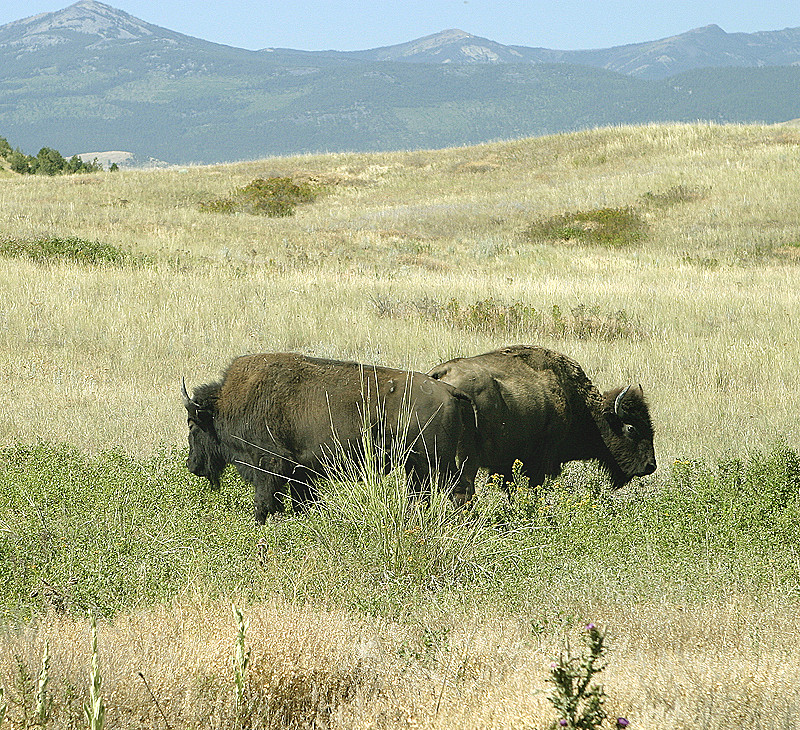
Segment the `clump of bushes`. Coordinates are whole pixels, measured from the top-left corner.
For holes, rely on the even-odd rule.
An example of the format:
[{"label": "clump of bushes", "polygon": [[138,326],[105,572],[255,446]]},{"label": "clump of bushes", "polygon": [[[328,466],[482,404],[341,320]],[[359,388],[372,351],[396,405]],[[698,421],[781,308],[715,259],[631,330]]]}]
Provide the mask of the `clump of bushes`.
[{"label": "clump of bushes", "polygon": [[592,245],[599,245],[616,248],[636,243],[644,237],[647,227],[645,220],[631,207],[606,207],[558,215],[534,223],[526,230],[526,237],[535,241],[552,240],[566,242],[572,241]]},{"label": "clump of bushes", "polygon": [[322,188],[307,182],[296,182],[290,177],[271,177],[255,179],[243,187],[236,189],[230,196],[211,200],[200,204],[201,210],[217,213],[243,213],[273,217],[284,217],[293,215],[298,204],[313,202],[321,194]]},{"label": "clump of bushes", "polygon": [[523,232],[526,238],[533,241],[571,242],[617,248],[637,243],[646,236],[648,228],[647,222],[640,211],[656,211],[702,199],[706,194],[706,189],[680,184],[659,192],[648,191],[641,195],[634,206],[606,207],[565,213],[534,222]]},{"label": "clump of bushes", "polygon": [[505,332],[516,331],[532,327],[539,323],[541,316],[534,307],[520,302],[514,302],[510,304],[502,303],[490,297],[467,304],[463,304],[452,297],[442,308],[444,319],[454,326],[459,328],[477,332]]},{"label": "clump of bushes", "polygon": [[69,262],[85,265],[116,266],[137,266],[146,263],[146,258],[132,254],[109,244],[90,241],[76,237],[62,238],[52,237],[28,240],[10,239],[0,240],[0,256],[11,258],[27,258],[38,263],[59,262]]},{"label": "clump of bushes", "polygon": [[62,154],[56,150],[48,147],[43,147],[35,157],[27,155],[18,149],[14,150],[5,138],[0,137],[0,156],[8,162],[13,171],[22,174],[54,175],[97,172],[103,169],[101,164],[96,161],[85,163],[77,154],[69,159],[64,158]]},{"label": "clump of bushes", "polygon": [[540,310],[521,302],[504,303],[491,297],[465,304],[453,298],[445,302],[426,297],[416,301],[394,302],[384,297],[372,297],[372,303],[380,316],[402,319],[422,319],[481,334],[512,336],[534,335],[538,336],[581,339],[596,339],[605,341],[640,338],[644,336],[644,332],[625,310],[604,313],[598,306],[589,307],[583,303],[564,311],[557,305]]}]

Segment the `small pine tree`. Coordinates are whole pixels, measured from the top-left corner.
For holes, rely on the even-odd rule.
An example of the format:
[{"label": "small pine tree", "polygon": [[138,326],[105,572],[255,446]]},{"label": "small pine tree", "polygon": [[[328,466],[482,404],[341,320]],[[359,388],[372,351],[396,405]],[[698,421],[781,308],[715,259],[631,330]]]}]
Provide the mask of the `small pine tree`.
[{"label": "small pine tree", "polygon": [[43,174],[53,176],[63,172],[67,164],[65,159],[57,150],[46,147],[42,147],[37,155],[33,169],[35,174]]},{"label": "small pine tree", "polygon": [[9,160],[12,171],[22,174],[32,174],[31,165],[32,158],[22,153],[18,148],[10,154]]}]

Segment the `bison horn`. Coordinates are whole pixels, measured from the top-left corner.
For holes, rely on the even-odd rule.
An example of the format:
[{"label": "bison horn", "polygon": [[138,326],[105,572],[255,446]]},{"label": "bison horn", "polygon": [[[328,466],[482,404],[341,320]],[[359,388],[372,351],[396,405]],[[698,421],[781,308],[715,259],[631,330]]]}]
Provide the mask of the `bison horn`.
[{"label": "bison horn", "polygon": [[185,378],[182,378],[181,388],[181,392],[184,406],[188,411],[192,408],[197,409],[200,405],[190,398],[187,391],[185,382]]},{"label": "bison horn", "polygon": [[617,416],[621,416],[620,411],[620,405],[625,396],[629,391],[631,386],[629,385],[623,390],[619,393],[615,400],[614,405],[614,411]]}]

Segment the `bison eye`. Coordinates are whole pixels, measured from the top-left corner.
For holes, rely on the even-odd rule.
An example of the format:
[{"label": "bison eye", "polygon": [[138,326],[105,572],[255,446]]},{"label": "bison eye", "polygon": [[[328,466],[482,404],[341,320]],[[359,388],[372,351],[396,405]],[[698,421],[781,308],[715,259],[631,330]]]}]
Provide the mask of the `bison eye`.
[{"label": "bison eye", "polygon": [[634,440],[639,437],[639,433],[637,429],[634,425],[630,424],[624,424],[623,430],[626,436],[631,439]]}]

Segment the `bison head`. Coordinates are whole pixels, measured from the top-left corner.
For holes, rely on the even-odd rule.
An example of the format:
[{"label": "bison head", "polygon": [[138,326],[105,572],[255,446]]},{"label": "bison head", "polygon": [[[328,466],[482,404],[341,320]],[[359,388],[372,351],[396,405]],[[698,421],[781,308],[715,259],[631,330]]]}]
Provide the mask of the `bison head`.
[{"label": "bison head", "polygon": [[609,391],[604,394],[604,416],[611,433],[604,438],[618,468],[611,467],[611,475],[615,487],[621,487],[634,477],[647,475],[656,471],[656,461],[653,442],[653,429],[648,407],[640,385],[630,385],[626,388]]},{"label": "bison head", "polygon": [[182,399],[188,415],[189,437],[189,452],[187,460],[187,469],[197,476],[206,477],[215,489],[219,488],[221,476],[227,463],[214,423],[214,416],[216,408],[216,393],[218,386],[201,386],[191,398],[187,393],[185,381],[182,381]]}]

